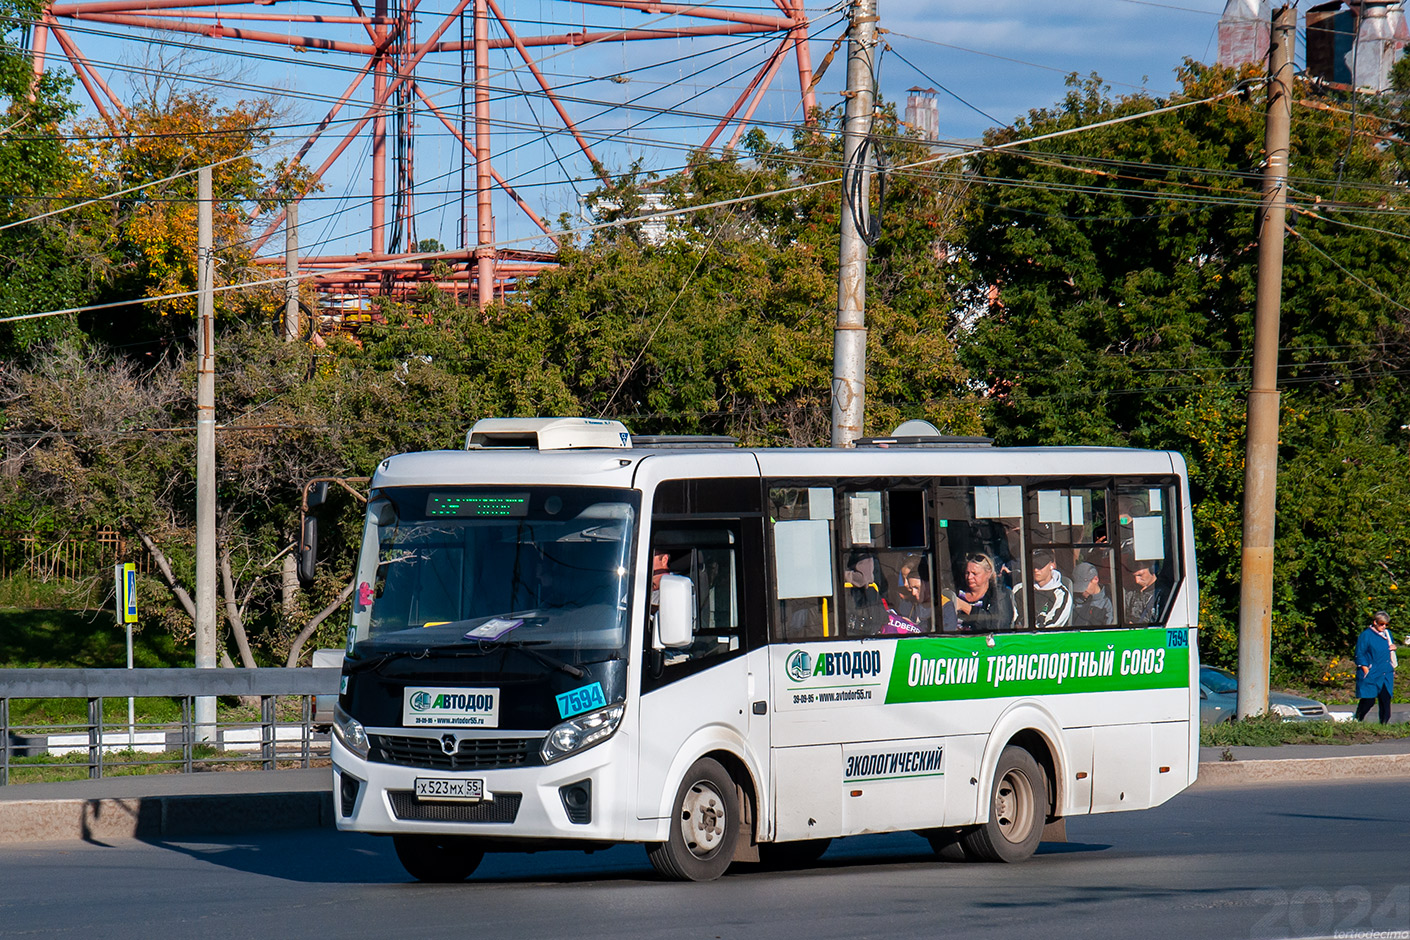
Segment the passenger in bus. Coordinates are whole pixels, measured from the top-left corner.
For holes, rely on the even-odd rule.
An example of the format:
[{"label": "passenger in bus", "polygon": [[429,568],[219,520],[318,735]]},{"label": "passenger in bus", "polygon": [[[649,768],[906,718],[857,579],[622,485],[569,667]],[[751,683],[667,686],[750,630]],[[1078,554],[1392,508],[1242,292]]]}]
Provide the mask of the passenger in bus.
[{"label": "passenger in bus", "polygon": [[1159,622],[1165,600],[1165,587],[1159,580],[1158,562],[1146,561],[1134,561],[1129,563],[1129,571],[1135,588],[1126,591],[1125,606],[1126,622],[1136,624],[1149,624]]},{"label": "passenger in bus", "polygon": [[892,602],[892,607],[897,613],[921,626],[924,632],[931,632],[930,616],[931,592],[928,582],[925,578],[925,561],[920,555],[908,555],[903,562],[897,576],[897,585]]},{"label": "passenger in bus", "polygon": [[1011,591],[999,584],[993,562],[987,555],[976,553],[967,556],[964,574],[966,589],[959,592],[954,602],[957,612],[958,625],[965,630],[980,632],[992,632],[1011,628],[1014,621],[1014,607]]},{"label": "passenger in bus", "polygon": [[888,614],[883,600],[887,587],[887,583],[876,555],[869,553],[854,553],[844,573],[844,580],[846,588],[847,622],[849,633],[864,635],[874,635],[879,633],[887,626]]},{"label": "passenger in bus", "polygon": [[654,611],[659,603],[659,595],[660,581],[662,576],[670,573],[670,566],[671,556],[669,552],[657,550],[652,553],[651,604]]},{"label": "passenger in bus", "polygon": [[1007,520],[981,519],[969,521],[969,542],[972,547],[970,554],[981,554],[990,559],[996,582],[1011,589],[1014,580],[1013,573],[1022,569],[1015,560],[1013,546],[1021,544],[1020,520]]},{"label": "passenger in bus", "polygon": [[1073,597],[1073,608],[1072,625],[1079,627],[1106,626],[1115,624],[1115,614],[1113,605],[1106,589],[1100,582],[1098,567],[1088,562],[1081,562],[1075,566],[1072,585]]},{"label": "passenger in bus", "polygon": [[1063,581],[1052,552],[1045,550],[1038,550],[1033,553],[1034,607],[1034,624],[1039,628],[1055,628],[1068,626],[1072,615],[1072,591]]}]

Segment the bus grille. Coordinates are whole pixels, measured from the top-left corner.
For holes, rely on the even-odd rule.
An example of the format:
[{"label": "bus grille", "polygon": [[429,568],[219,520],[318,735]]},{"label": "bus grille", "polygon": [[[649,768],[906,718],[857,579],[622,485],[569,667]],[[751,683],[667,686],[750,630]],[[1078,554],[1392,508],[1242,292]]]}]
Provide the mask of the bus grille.
[{"label": "bus grille", "polygon": [[399,820],[439,822],[488,823],[511,823],[515,821],[523,796],[518,793],[496,793],[492,801],[472,802],[420,802],[412,791],[387,791],[393,812]]},{"label": "bus grille", "polygon": [[457,750],[451,755],[444,752],[440,739],[412,736],[371,735],[371,759],[379,762],[412,767],[455,771],[492,769],[520,766],[536,762],[540,738],[464,738],[459,741]]}]

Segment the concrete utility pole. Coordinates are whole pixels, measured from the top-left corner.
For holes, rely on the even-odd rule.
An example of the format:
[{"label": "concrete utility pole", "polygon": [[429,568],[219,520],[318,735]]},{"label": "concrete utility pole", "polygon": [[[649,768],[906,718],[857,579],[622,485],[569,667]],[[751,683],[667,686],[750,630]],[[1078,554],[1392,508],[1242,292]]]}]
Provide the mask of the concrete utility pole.
[{"label": "concrete utility pole", "polygon": [[832,447],[848,447],[863,434],[864,421],[866,359],[865,284],[868,247],[857,221],[866,218],[869,208],[870,150],[863,147],[872,126],[875,106],[874,65],[877,40],[877,0],[853,0],[849,33],[847,95],[844,129],[844,165],[842,185],[838,309],[834,337],[834,367],[832,383]]},{"label": "concrete utility pole", "polygon": [[476,170],[477,217],[476,279],[478,307],[482,311],[492,303],[494,298],[496,259],[494,224],[491,196],[492,186],[490,125],[488,8],[486,0],[474,0],[474,101],[476,132],[475,148]]},{"label": "concrete utility pole", "polygon": [[300,333],[300,324],[298,270],[298,201],[291,201],[286,208],[286,300],[284,323],[284,338],[287,343],[297,341]]},{"label": "concrete utility pole", "polygon": [[1252,385],[1247,406],[1247,444],[1242,552],[1237,716],[1241,718],[1265,713],[1268,703],[1279,412],[1277,377],[1280,308],[1293,75],[1293,48],[1296,31],[1296,8],[1286,5],[1274,12],[1269,58],[1268,100],[1265,135],[1265,167],[1260,221]]},{"label": "concrete utility pole", "polygon": [[[214,263],[213,250],[212,170],[207,167],[198,170],[197,321],[198,351],[197,419],[197,469],[195,666],[199,668],[216,668],[216,622],[215,439],[214,398],[215,366],[213,314]],[[205,696],[195,699],[196,740],[209,741],[215,737],[216,702],[214,697]]]}]

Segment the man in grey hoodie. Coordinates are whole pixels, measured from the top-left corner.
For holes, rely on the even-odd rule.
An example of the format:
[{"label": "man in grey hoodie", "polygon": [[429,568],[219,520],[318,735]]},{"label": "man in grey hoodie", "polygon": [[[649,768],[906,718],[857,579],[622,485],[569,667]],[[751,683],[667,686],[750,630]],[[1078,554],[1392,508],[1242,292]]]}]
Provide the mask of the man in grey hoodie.
[{"label": "man in grey hoodie", "polygon": [[1088,562],[1083,562],[1075,565],[1073,577],[1073,625],[1081,627],[1115,625],[1115,618],[1113,604],[1105,588],[1100,582],[1096,566]]}]

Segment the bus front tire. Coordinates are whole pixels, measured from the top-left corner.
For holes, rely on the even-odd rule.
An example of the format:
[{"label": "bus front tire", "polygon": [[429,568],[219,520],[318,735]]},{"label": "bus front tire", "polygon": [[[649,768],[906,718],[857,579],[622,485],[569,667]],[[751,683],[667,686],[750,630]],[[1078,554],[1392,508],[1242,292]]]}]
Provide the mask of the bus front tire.
[{"label": "bus front tire", "polygon": [[1002,751],[994,773],[988,821],[967,832],[961,839],[961,844],[967,856],[982,861],[1018,863],[1031,857],[1041,840],[1047,809],[1047,788],[1043,772],[1031,755],[1021,747],[1009,746]]},{"label": "bus front tire", "polygon": [[710,881],[719,878],[729,866],[733,858],[740,827],[740,812],[735,784],[720,764],[709,757],[694,762],[677,790],[667,842],[647,844],[647,857],[658,873],[671,880]]},{"label": "bus front tire", "polygon": [[397,857],[407,872],[419,881],[434,883],[451,883],[462,882],[474,872],[482,860],[485,853],[469,838],[453,836],[413,834],[399,834],[392,837]]}]

